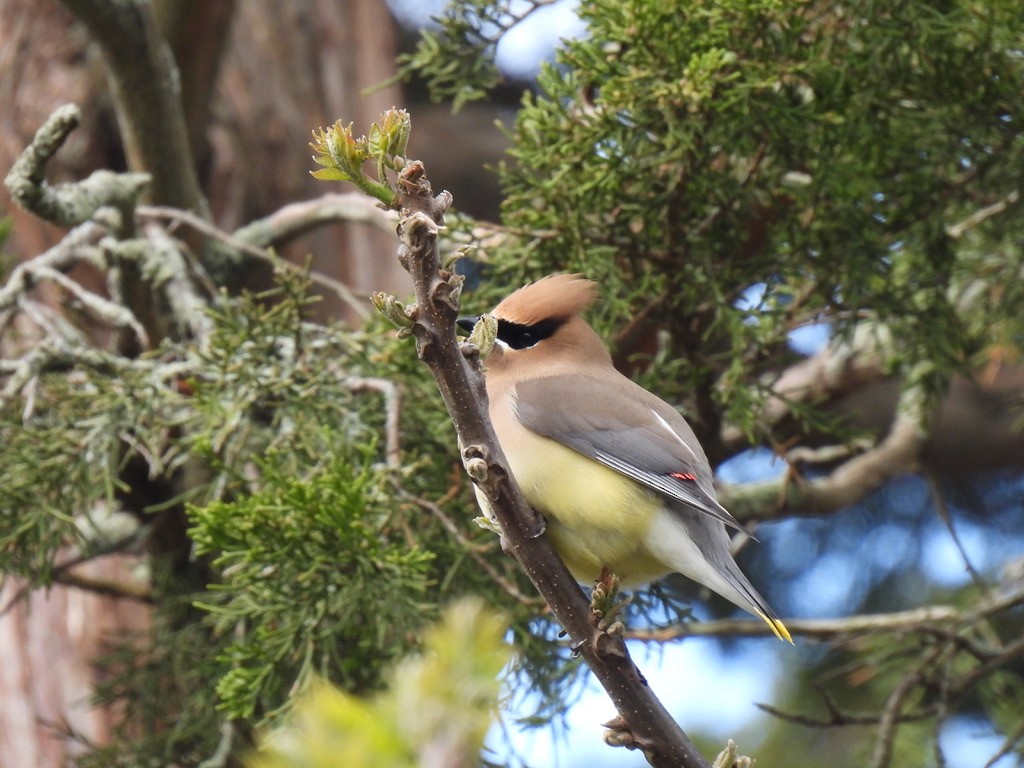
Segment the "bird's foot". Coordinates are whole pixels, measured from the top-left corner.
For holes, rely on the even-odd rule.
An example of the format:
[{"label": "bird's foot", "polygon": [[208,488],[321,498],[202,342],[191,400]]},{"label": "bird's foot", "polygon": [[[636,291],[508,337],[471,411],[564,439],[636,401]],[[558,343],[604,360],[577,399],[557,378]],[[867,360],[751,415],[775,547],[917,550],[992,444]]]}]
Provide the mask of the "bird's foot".
[{"label": "bird's foot", "polygon": [[602,570],[591,596],[590,606],[591,610],[591,619],[599,630],[615,636],[620,636],[624,633],[625,627],[623,623],[615,619],[631,601],[631,597],[619,599],[620,589],[618,577],[606,566]]},{"label": "bird's foot", "polygon": [[614,747],[624,747],[628,749],[637,749],[639,745],[633,733],[630,731],[625,719],[621,715],[617,715],[613,719],[603,724],[603,727],[608,729],[603,736],[605,743]]}]

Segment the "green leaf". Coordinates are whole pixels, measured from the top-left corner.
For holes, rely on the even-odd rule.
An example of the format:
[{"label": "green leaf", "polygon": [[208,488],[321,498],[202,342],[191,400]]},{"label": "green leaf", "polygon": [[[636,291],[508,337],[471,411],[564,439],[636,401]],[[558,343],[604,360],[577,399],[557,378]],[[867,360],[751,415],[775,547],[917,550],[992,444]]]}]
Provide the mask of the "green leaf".
[{"label": "green leaf", "polygon": [[351,175],[336,168],[332,167],[311,171],[311,175],[319,180],[332,181],[352,181],[353,179]]}]

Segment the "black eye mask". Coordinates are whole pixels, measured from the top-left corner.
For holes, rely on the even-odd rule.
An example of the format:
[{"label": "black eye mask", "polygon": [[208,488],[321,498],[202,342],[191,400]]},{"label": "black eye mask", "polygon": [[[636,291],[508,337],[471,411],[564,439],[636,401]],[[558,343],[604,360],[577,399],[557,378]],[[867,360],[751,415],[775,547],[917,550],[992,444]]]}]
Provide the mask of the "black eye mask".
[{"label": "black eye mask", "polygon": [[549,319],[530,325],[519,324],[504,320],[498,320],[498,327],[497,338],[506,343],[511,349],[520,350],[532,347],[541,341],[549,337],[563,324],[564,320],[560,319]]}]

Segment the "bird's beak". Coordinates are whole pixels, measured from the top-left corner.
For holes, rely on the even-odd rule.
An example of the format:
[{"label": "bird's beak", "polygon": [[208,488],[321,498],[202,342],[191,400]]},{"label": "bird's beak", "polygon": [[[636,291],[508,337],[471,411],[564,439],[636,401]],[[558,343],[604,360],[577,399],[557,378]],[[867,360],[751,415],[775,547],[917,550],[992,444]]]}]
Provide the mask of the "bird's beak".
[{"label": "bird's beak", "polygon": [[459,317],[456,321],[456,325],[460,328],[468,332],[471,332],[476,324],[480,320],[479,316],[467,316],[463,317]]}]

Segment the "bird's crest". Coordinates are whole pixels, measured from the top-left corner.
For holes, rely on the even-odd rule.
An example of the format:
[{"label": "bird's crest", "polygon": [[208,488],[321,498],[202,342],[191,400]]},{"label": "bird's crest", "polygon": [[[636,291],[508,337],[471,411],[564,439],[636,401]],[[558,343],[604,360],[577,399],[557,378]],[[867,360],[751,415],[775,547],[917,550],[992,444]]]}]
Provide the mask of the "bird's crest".
[{"label": "bird's crest", "polygon": [[498,304],[493,313],[497,318],[528,326],[549,319],[566,319],[583,311],[593,304],[598,296],[598,287],[596,282],[584,278],[578,274],[556,274],[541,279],[527,285],[511,294]]}]

